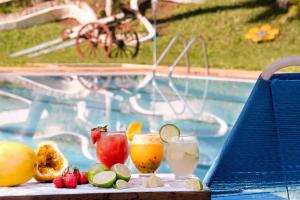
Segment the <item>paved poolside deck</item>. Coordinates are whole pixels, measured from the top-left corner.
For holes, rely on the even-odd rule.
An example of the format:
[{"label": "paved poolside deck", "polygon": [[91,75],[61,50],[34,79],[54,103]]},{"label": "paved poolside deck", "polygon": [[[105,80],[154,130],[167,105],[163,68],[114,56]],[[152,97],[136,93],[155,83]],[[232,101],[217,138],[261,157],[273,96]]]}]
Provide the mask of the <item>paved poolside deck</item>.
[{"label": "paved poolside deck", "polygon": [[[111,73],[120,72],[135,73],[152,72],[152,65],[119,64],[34,64],[21,67],[0,67],[0,73],[62,73]],[[261,71],[250,71],[230,69],[223,69],[209,68],[209,76],[213,76],[229,78],[252,79],[256,80],[259,75],[260,75]],[[192,75],[205,75],[205,70],[201,68],[191,67],[190,71]],[[187,68],[183,67],[177,67],[173,74],[185,74]],[[168,67],[164,66],[160,66],[157,71],[160,73],[168,73]]]}]

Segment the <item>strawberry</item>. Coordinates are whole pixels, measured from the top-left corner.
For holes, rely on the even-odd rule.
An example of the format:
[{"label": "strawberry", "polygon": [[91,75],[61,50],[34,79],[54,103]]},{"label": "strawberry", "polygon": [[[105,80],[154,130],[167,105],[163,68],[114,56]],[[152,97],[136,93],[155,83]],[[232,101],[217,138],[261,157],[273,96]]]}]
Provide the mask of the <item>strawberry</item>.
[{"label": "strawberry", "polygon": [[66,176],[70,174],[75,176],[78,184],[80,184],[80,172],[78,168],[77,167],[69,166],[68,169],[67,167],[63,173],[63,176]]},{"label": "strawberry", "polygon": [[65,185],[64,184],[63,177],[62,176],[59,176],[55,177],[55,179],[53,181],[55,187],[58,188],[64,188]]},{"label": "strawberry", "polygon": [[100,138],[101,136],[101,133],[107,132],[107,125],[103,126],[101,128],[101,126],[94,128],[91,129],[91,138],[94,145]]},{"label": "strawberry", "polygon": [[96,130],[92,129],[91,132],[91,138],[94,145],[100,138],[100,133]]},{"label": "strawberry", "polygon": [[87,172],[81,172],[80,175],[81,173],[80,180],[80,184],[87,184],[88,182],[87,176]]},{"label": "strawberry", "polygon": [[63,181],[64,185],[68,188],[76,188],[77,186],[77,177],[75,175],[71,174],[67,174],[66,176],[63,176]]}]

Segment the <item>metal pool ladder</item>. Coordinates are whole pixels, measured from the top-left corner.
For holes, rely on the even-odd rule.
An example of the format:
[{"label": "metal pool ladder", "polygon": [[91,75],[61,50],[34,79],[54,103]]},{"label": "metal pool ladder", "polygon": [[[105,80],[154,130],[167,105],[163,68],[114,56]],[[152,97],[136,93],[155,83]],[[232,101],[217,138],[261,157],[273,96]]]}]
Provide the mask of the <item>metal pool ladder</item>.
[{"label": "metal pool ladder", "polygon": [[[189,90],[189,86],[190,62],[188,52],[195,43],[199,42],[202,48],[202,51],[204,58],[205,76],[209,75],[209,67],[207,51],[206,44],[205,40],[199,35],[193,36],[188,43],[186,39],[183,35],[179,34],[174,36],[169,43],[161,55],[153,66],[152,83],[154,90],[156,90],[164,101],[168,104],[171,109],[176,115],[180,115],[184,113],[186,109],[194,115],[201,115],[203,112],[204,104],[207,97],[208,83],[208,79],[205,79],[204,92],[203,91],[202,103],[198,112],[194,111],[191,105],[188,103],[187,98]],[[168,85],[178,98],[183,106],[181,110],[176,109],[171,103],[157,83],[157,69],[160,64],[174,45],[180,38],[183,44],[184,48],[180,54],[175,60],[172,65],[169,66],[169,71],[167,76],[168,78]],[[185,90],[183,95],[181,95],[177,88],[173,83],[172,78],[173,73],[176,67],[179,62],[185,55],[186,70],[185,85]]]}]

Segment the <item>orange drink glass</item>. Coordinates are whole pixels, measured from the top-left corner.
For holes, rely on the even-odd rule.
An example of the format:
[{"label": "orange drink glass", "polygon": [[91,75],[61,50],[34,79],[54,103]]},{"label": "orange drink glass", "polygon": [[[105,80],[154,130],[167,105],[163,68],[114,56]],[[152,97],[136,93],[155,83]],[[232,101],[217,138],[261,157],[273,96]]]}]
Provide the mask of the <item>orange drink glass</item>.
[{"label": "orange drink glass", "polygon": [[131,159],[135,166],[141,174],[142,173],[154,173],[160,165],[163,159],[164,153],[164,149],[163,144],[158,134],[142,134],[138,135],[135,135],[131,144],[131,154],[130,152]]}]

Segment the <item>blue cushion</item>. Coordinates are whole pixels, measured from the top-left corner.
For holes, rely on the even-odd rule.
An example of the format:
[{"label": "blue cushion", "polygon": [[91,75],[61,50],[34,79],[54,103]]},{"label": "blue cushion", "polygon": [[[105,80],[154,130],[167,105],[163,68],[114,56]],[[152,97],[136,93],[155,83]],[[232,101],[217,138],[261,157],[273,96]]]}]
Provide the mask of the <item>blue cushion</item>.
[{"label": "blue cushion", "polygon": [[245,189],[284,186],[294,184],[300,184],[300,100],[300,74],[279,74],[273,76],[271,80],[266,81],[259,77],[240,115],[228,137],[221,152],[204,179],[205,184],[210,188],[213,193],[233,191],[239,191]]}]

